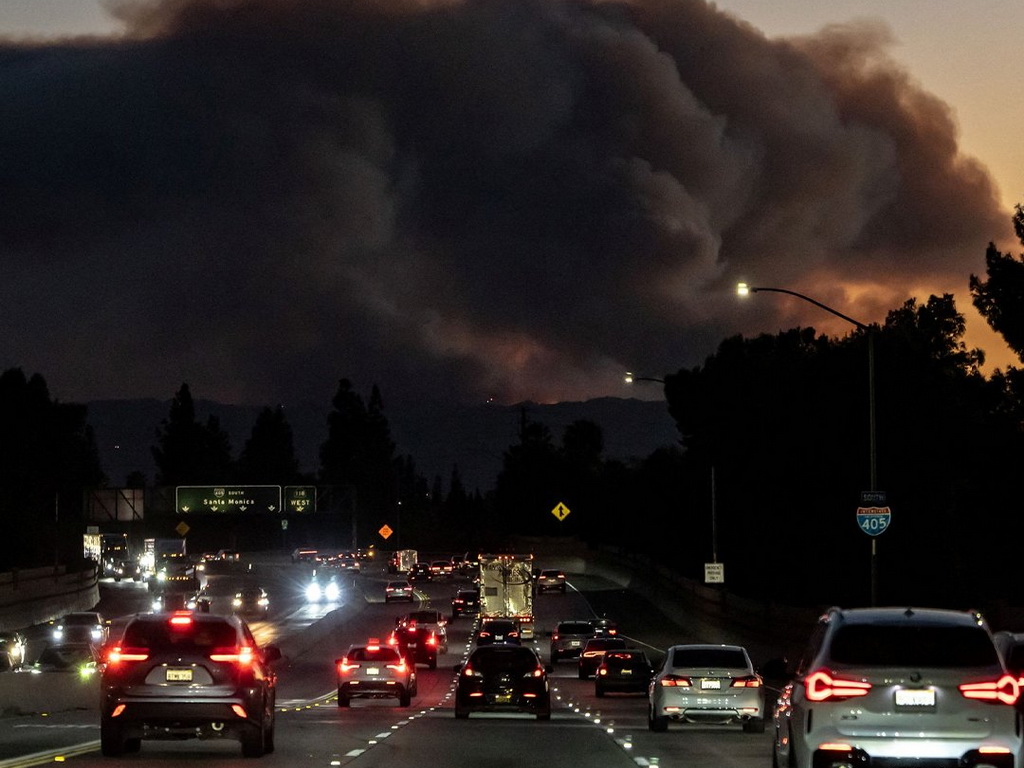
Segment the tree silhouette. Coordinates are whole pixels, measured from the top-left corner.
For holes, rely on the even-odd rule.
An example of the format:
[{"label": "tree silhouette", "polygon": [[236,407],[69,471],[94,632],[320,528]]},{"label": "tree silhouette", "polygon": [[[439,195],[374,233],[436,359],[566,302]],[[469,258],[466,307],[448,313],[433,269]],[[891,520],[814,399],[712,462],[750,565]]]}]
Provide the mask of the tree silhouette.
[{"label": "tree silhouette", "polygon": [[[1024,362],[1024,253],[1016,258],[1008,253],[1002,253],[990,242],[985,254],[987,281],[975,275],[970,276],[969,284],[975,306],[993,329],[1002,335],[1006,342],[1019,358]],[[1013,218],[1014,229],[1019,240],[1024,244],[1024,208],[1018,203]]]},{"label": "tree silhouette", "polygon": [[184,382],[173,398],[167,418],[161,421],[161,426],[157,431],[157,444],[151,450],[158,469],[157,483],[161,485],[189,485],[222,484],[232,480],[231,450],[229,436],[221,427],[218,417],[210,415],[205,425],[197,421],[194,403],[188,384]]},{"label": "tree silhouette", "polygon": [[285,418],[284,409],[280,405],[275,408],[266,407],[260,412],[253,426],[252,432],[239,457],[237,471],[237,478],[241,483],[287,485],[296,483],[301,479],[295,454],[293,435],[291,427]]}]

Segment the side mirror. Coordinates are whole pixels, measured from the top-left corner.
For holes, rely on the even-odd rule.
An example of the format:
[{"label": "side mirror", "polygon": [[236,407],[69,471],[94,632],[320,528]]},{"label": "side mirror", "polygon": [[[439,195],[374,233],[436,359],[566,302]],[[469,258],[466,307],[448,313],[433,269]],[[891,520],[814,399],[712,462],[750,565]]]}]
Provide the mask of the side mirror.
[{"label": "side mirror", "polygon": [[545,664],[544,667],[545,673],[550,674],[552,674],[554,670],[553,665],[549,664]]},{"label": "side mirror", "polygon": [[271,663],[283,658],[279,647],[273,644],[269,644],[263,648],[263,657],[265,663]]}]

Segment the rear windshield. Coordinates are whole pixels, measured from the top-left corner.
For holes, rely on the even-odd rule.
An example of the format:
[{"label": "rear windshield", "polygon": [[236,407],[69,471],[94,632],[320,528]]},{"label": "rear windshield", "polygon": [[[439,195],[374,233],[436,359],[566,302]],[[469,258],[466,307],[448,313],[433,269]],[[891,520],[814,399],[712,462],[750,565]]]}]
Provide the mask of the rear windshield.
[{"label": "rear windshield", "polygon": [[643,652],[629,651],[609,651],[605,656],[605,661],[610,664],[641,664],[647,661]]},{"label": "rear windshield", "polygon": [[94,625],[98,623],[95,616],[88,614],[68,614],[63,621],[64,625],[69,626],[73,625],[77,626]]},{"label": "rear windshield", "polygon": [[195,621],[189,626],[183,629],[171,628],[168,619],[157,621],[134,621],[126,627],[122,644],[127,647],[148,648],[159,650],[171,650],[176,649],[230,647],[237,645],[237,633],[232,625],[223,621]]},{"label": "rear windshield", "polygon": [[360,648],[352,649],[348,655],[349,661],[378,661],[384,663],[393,663],[399,660],[399,652],[393,648],[387,647],[381,647],[375,650],[365,648]]},{"label": "rear windshield", "polygon": [[520,670],[531,670],[537,667],[537,658],[530,649],[513,647],[496,649],[476,654],[471,658],[470,663],[474,669],[484,673],[500,672],[507,670],[513,671]]},{"label": "rear windshield", "polygon": [[592,634],[594,630],[591,624],[587,622],[564,622],[557,627],[560,634]]},{"label": "rear windshield", "polygon": [[616,638],[601,638],[597,639],[588,640],[585,646],[586,650],[601,650],[613,648],[626,648],[626,643],[624,639]]},{"label": "rear windshield", "polygon": [[430,623],[439,623],[439,613],[432,611],[419,611],[417,612],[413,612],[408,615],[410,620],[417,622]]},{"label": "rear windshield", "polygon": [[739,649],[717,648],[694,648],[692,649],[677,649],[673,651],[671,666],[675,668],[720,668],[739,669],[748,667],[745,655]]},{"label": "rear windshield", "polygon": [[848,625],[838,628],[831,643],[830,656],[833,661],[840,664],[871,666],[904,666],[948,668],[993,666],[1000,664],[993,642],[983,628],[962,626],[906,626]]}]

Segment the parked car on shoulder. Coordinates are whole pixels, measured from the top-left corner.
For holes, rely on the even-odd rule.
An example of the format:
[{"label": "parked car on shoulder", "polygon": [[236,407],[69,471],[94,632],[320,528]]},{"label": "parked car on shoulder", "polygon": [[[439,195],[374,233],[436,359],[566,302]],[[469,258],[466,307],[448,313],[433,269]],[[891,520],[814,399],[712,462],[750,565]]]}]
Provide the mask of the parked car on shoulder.
[{"label": "parked car on shoulder", "polygon": [[69,642],[71,643],[53,644],[46,646],[31,666],[22,668],[22,671],[42,673],[47,672],[60,672],[75,673],[83,677],[87,677],[95,674],[99,671],[102,661],[99,649],[96,645],[88,642]]}]

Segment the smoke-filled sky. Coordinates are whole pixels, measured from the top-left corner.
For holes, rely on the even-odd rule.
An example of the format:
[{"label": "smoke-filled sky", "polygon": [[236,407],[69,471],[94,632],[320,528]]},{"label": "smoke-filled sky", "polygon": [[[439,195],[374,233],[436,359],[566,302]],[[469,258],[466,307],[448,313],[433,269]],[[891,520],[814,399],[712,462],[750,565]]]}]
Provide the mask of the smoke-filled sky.
[{"label": "smoke-filled sky", "polygon": [[[388,397],[559,401],[625,393],[620,382],[625,368],[655,376],[701,362],[725,336],[808,324],[838,335],[850,329],[813,307],[765,293],[741,302],[734,295],[737,280],[801,291],[868,323],[910,298],[951,291],[968,311],[967,276],[983,271],[986,243],[1014,247],[1006,201],[983,162],[962,148],[955,107],[925,89],[930,77],[901,64],[893,30],[882,20],[838,18],[798,36],[770,36],[742,16],[743,0],[716,5],[699,0],[376,0],[126,0],[111,5],[116,33],[90,37],[9,38],[0,47],[0,366],[42,373],[60,400],[171,395],[186,380],[197,397],[252,404],[327,401],[343,376],[365,392],[376,381]],[[91,18],[62,20],[68,34],[88,30]],[[992,358],[1002,355],[994,336],[977,336]]]}]

